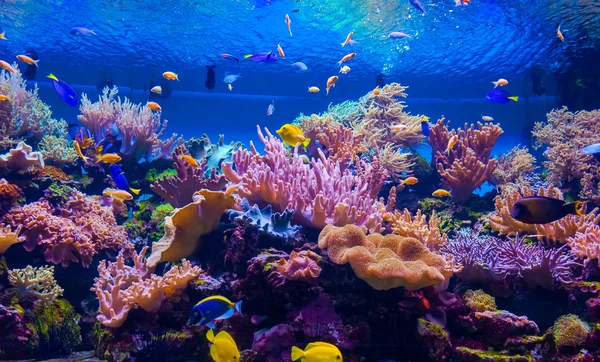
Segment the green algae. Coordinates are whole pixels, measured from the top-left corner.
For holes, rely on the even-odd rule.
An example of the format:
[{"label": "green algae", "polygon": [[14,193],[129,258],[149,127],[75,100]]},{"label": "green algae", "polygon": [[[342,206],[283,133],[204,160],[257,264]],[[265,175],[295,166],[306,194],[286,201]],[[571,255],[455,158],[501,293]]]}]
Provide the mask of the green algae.
[{"label": "green algae", "polygon": [[174,169],[170,168],[164,171],[160,172],[157,169],[153,168],[146,173],[145,180],[150,183],[153,183],[163,178],[177,176],[177,171]]},{"label": "green algae", "polygon": [[165,218],[170,215],[173,211],[175,209],[171,205],[167,203],[168,204],[162,204],[156,207],[154,211],[152,212],[151,217],[151,223],[155,225],[158,227],[162,226],[164,223]]},{"label": "green algae", "polygon": [[512,355],[505,351],[481,350],[473,349],[466,347],[457,347],[456,351],[463,356],[460,360],[469,361],[501,362],[532,362],[535,360],[533,356],[529,354],[522,355],[518,354]]},{"label": "green algae", "polygon": [[472,310],[477,312],[490,311],[496,311],[497,309],[496,305],[495,298],[487,294],[483,290],[479,289],[477,290],[468,290],[463,296],[468,307]]},{"label": "green algae", "polygon": [[446,331],[439,325],[422,318],[419,318],[417,322],[417,330],[419,335],[434,338],[448,340],[448,335]]},{"label": "green algae", "polygon": [[555,323],[551,329],[553,335],[557,346],[559,347],[576,347],[580,346],[585,342],[590,331],[590,327],[576,315],[572,314],[568,314],[560,317]]},{"label": "green algae", "polygon": [[40,305],[33,310],[33,322],[27,323],[27,327],[34,333],[29,342],[34,356],[39,357],[48,358],[66,356],[73,352],[75,347],[81,342],[81,332],[78,322],[81,316],[77,315],[69,302],[63,299],[57,299],[53,304],[42,306]]}]

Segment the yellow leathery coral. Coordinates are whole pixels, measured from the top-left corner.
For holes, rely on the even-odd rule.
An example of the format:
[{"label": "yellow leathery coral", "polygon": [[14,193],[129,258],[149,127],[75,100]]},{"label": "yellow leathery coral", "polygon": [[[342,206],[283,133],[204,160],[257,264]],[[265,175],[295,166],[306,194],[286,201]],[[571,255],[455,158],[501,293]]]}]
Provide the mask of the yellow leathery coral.
[{"label": "yellow leathery coral", "polygon": [[14,232],[12,231],[11,227],[0,223],[0,254],[4,254],[9,247],[14,244],[22,242],[25,240],[25,237],[19,235],[22,227],[20,224]]},{"label": "yellow leathery coral", "polygon": [[38,300],[41,304],[49,304],[59,297],[63,294],[63,289],[59,286],[54,278],[54,266],[46,266],[37,268],[29,265],[24,269],[14,269],[8,271],[8,279],[10,284],[17,288],[17,292],[20,298],[31,297]]},{"label": "yellow leathery coral", "polygon": [[417,239],[431,250],[437,250],[441,246],[448,242],[446,234],[442,234],[439,227],[440,221],[434,211],[428,221],[426,216],[422,214],[420,209],[414,216],[406,209],[402,212],[395,209],[393,213],[388,212],[383,215],[384,220],[391,223],[393,233],[403,237],[409,237]]}]

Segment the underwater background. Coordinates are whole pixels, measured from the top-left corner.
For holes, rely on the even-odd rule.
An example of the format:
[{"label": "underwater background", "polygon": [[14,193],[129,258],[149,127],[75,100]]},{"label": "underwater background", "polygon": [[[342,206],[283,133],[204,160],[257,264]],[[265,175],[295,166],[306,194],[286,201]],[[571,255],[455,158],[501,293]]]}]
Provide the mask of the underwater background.
[{"label": "underwater background", "polygon": [[519,361],[600,361],[600,110],[600,5],[599,1],[379,0],[59,1],[1,0],[0,13],[0,360],[129,361]]}]

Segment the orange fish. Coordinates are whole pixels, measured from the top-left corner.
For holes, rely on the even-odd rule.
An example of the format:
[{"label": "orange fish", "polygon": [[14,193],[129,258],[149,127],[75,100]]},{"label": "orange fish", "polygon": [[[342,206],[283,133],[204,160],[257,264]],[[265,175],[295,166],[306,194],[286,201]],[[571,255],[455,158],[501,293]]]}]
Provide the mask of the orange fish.
[{"label": "orange fish", "polygon": [[1,34],[0,32],[0,40],[7,40],[7,38],[5,36],[5,32],[4,30]]},{"label": "orange fish", "polygon": [[7,72],[14,73],[17,71],[8,63],[6,61],[0,60],[0,68],[1,68],[7,71]]},{"label": "orange fish", "polygon": [[168,80],[175,80],[179,81],[178,76],[179,75],[175,73],[170,71],[167,71],[162,74],[163,77]]},{"label": "orange fish", "polygon": [[432,196],[437,197],[447,197],[451,196],[451,193],[449,191],[442,189],[438,189],[432,193]]},{"label": "orange fish", "polygon": [[26,63],[30,65],[35,65],[37,68],[39,60],[35,60],[25,55],[17,55],[16,57],[17,59]]},{"label": "orange fish", "polygon": [[402,180],[401,184],[404,185],[414,185],[418,183],[418,178],[414,177],[409,177],[403,180]]},{"label": "orange fish", "polygon": [[0,95],[0,101],[4,101],[9,100],[9,96],[1,94]]},{"label": "orange fish", "polygon": [[329,90],[331,87],[335,87],[335,84],[339,78],[338,76],[330,76],[327,81],[326,93],[328,96]]},{"label": "orange fish", "polygon": [[374,92],[372,92],[374,96],[378,96],[380,94],[380,90],[377,88],[372,91]]},{"label": "orange fish", "polygon": [[152,110],[152,111],[161,112],[162,112],[162,108],[161,107],[158,103],[154,102],[147,102],[146,106]]},{"label": "orange fish", "polygon": [[508,84],[509,82],[505,79],[501,78],[496,81],[491,82],[494,84],[494,88],[497,88],[499,86],[504,86]]},{"label": "orange fish", "polygon": [[458,140],[458,135],[455,135],[451,137],[448,142],[447,148],[445,152],[448,154],[449,154],[450,150],[455,146]]},{"label": "orange fish", "polygon": [[113,153],[109,154],[99,155],[98,158],[96,162],[98,163],[102,162],[111,164],[120,162],[122,159],[118,154]]},{"label": "orange fish", "polygon": [[108,197],[112,197],[118,199],[124,200],[126,201],[133,200],[133,197],[128,191],[116,189],[108,188],[103,191],[103,195]]},{"label": "orange fish", "polygon": [[560,40],[564,42],[565,39],[560,29],[560,23],[557,29],[557,36]]},{"label": "orange fish", "polygon": [[279,43],[277,46],[278,52],[282,59],[285,59],[285,54],[281,46],[280,45]]},{"label": "orange fish", "polygon": [[86,163],[88,162],[88,158],[84,156],[81,150],[81,148],[78,142],[76,141],[74,141],[74,147],[77,154],[80,158],[84,160],[84,163]]},{"label": "orange fish", "polygon": [[395,131],[403,131],[407,129],[408,128],[407,125],[401,124],[398,124],[390,126],[391,129]]},{"label": "orange fish", "polygon": [[291,20],[288,14],[286,14],[285,21],[286,24],[290,35],[290,37],[292,37],[291,24]]},{"label": "orange fish", "polygon": [[347,36],[346,40],[342,43],[341,44],[342,48],[343,47],[349,43],[353,35],[353,32],[350,32]]},{"label": "orange fish", "polygon": [[188,163],[188,164],[194,168],[198,168],[198,162],[192,156],[188,155],[183,155],[180,157]]},{"label": "orange fish", "polygon": [[358,54],[355,53],[350,53],[343,57],[338,63],[338,65],[340,65],[345,62],[353,58]]},{"label": "orange fish", "polygon": [[418,291],[420,292],[416,293],[417,298],[421,301],[422,305],[425,309],[425,310],[429,310],[431,307],[431,305],[427,298],[424,295],[422,291]]}]

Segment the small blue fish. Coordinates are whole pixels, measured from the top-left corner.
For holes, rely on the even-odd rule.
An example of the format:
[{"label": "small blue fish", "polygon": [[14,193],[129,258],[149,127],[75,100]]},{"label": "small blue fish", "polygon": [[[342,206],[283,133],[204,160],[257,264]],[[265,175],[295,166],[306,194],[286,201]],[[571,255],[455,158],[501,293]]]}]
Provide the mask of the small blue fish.
[{"label": "small blue fish", "polygon": [[97,35],[94,31],[83,27],[75,27],[70,30],[70,34],[75,35],[82,35],[84,36],[89,34],[96,35]]},{"label": "small blue fish", "polygon": [[62,80],[58,79],[57,77],[51,74],[47,77],[53,81],[53,85],[55,90],[60,97],[68,104],[73,107],[76,107],[77,103],[77,95],[75,91],[67,83]]},{"label": "small blue fish", "polygon": [[137,199],[136,202],[146,201],[152,198],[155,195],[149,194],[142,194],[144,195],[140,195]]},{"label": "small blue fish", "polygon": [[420,11],[424,14],[426,13],[422,5],[419,1],[420,0],[409,0],[410,4],[414,7]]},{"label": "small blue fish", "polygon": [[422,133],[427,137],[431,136],[430,135],[430,126],[428,120],[429,119],[425,119],[421,122],[421,125]]},{"label": "small blue fish", "polygon": [[140,193],[141,189],[135,189],[131,188],[129,183],[124,173],[120,167],[116,164],[110,164],[110,173],[113,180],[116,184],[119,189],[132,192],[136,195]]},{"label": "small blue fish", "polygon": [[595,143],[597,144],[592,144],[585,147],[580,150],[583,153],[585,153],[593,156],[596,160],[596,161],[600,162],[600,143]]},{"label": "small blue fish", "polygon": [[278,57],[274,54],[271,52],[261,52],[261,53],[245,55],[244,59],[250,59],[257,62],[273,62],[277,61]]},{"label": "small blue fish", "polygon": [[517,102],[519,97],[517,96],[512,96],[507,92],[503,90],[499,89],[494,89],[487,94],[486,98],[492,102],[493,103],[505,104],[510,102],[511,101]]},{"label": "small blue fish", "polygon": [[224,83],[230,84],[234,83],[237,79],[241,77],[241,74],[227,74],[226,72],[226,75],[223,80]]},{"label": "small blue fish", "polygon": [[201,326],[205,325],[212,329],[216,328],[213,321],[225,319],[229,318],[233,315],[235,310],[242,315],[241,306],[242,300],[234,303],[222,296],[213,296],[206,298],[196,304],[192,310],[190,317],[189,324]]}]

